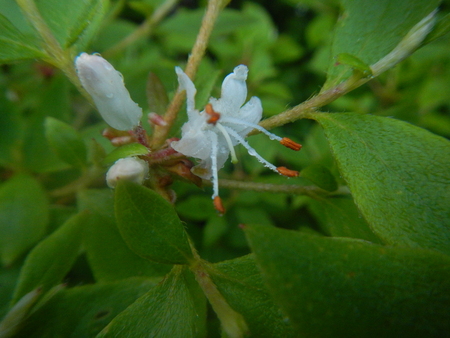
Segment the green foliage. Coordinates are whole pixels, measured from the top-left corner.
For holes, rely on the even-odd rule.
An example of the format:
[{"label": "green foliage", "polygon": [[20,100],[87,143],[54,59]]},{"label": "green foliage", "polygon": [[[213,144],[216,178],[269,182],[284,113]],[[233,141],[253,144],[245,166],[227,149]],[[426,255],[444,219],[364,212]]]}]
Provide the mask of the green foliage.
[{"label": "green foliage", "polygon": [[101,332],[97,337],[119,337],[123,335],[125,329],[127,334],[133,337],[203,337],[205,332],[205,320],[206,304],[205,299],[198,287],[183,267],[177,266],[172,271],[162,282],[138,299],[117,317],[107,326]]},{"label": "green foliage", "polygon": [[450,313],[448,307],[450,303],[449,292],[450,257],[435,252],[417,249],[387,247],[368,243],[362,240],[323,237],[262,226],[250,226],[245,229],[258,265],[273,297],[286,313],[293,324],[301,335],[320,337],[406,337],[417,336],[440,337],[448,333],[450,322]]},{"label": "green foliage", "polygon": [[51,117],[48,117],[45,122],[46,134],[48,142],[60,159],[76,167],[82,167],[86,166],[87,156],[87,149],[80,135],[69,125]]},{"label": "green foliage", "polygon": [[[0,337],[384,337],[447,337],[450,330],[450,210],[450,93],[450,46],[448,5],[438,0],[358,0],[210,1],[146,0],[120,1],[98,0],[0,0],[0,167]],[[196,85],[195,107],[201,113],[211,97],[221,98],[221,81],[238,64],[248,65],[247,96],[261,99],[264,117],[259,125],[302,145],[301,151],[294,151],[260,133],[245,139],[269,163],[292,170],[289,179],[268,170],[242,147],[235,147],[239,162],[219,168],[220,198],[226,213],[219,215],[220,200],[211,201],[211,184],[189,170],[199,162],[174,151],[170,144],[180,136],[187,117],[183,94],[177,91],[176,65],[187,72]],[[99,53],[123,74],[128,91],[144,112],[140,126],[127,132],[107,128],[81,84],[72,61],[80,52]],[[139,159],[146,174],[141,186],[126,179],[140,174],[127,166],[115,173],[118,183],[115,189],[106,188],[105,173],[112,164],[125,156]],[[193,144],[202,158],[211,140],[196,138],[202,134],[192,127]]]},{"label": "green foliage", "polygon": [[450,216],[448,209],[450,197],[448,169],[450,165],[450,142],[423,129],[392,119],[367,115],[360,116],[349,113],[343,114],[321,114],[316,116],[317,121],[323,126],[342,174],[347,182],[357,205],[374,232],[388,243],[435,249],[444,253],[450,254],[450,234],[449,230]]},{"label": "green foliage", "polygon": [[23,254],[33,245],[40,240],[45,233],[48,222],[48,203],[45,194],[38,181],[32,177],[27,175],[19,174],[0,186],[0,249],[2,264],[6,266],[10,265]]},{"label": "green foliage", "polygon": [[[384,0],[378,1],[362,0],[358,1],[342,0],[344,12],[335,29],[335,33],[331,49],[332,58],[343,54],[352,56],[352,60],[358,60],[359,68],[367,69],[367,65],[373,65],[394,49],[413,26],[430,13],[440,4],[439,0],[430,1],[414,0],[405,1],[401,0]],[[341,66],[335,66],[335,61],[331,58],[325,88],[333,86],[344,80],[349,76],[348,65],[355,69],[355,62],[346,62]]]},{"label": "green foliage", "polygon": [[125,180],[118,183],[115,196],[115,205],[117,224],[120,232],[125,241],[132,251],[144,258],[157,262],[169,264],[187,264],[192,258],[192,254],[187,235],[172,205],[171,205],[155,192],[134,183]]},{"label": "green foliage", "polygon": [[64,277],[71,268],[80,250],[81,242],[81,233],[82,225],[86,220],[86,214],[82,213],[73,217],[67,221],[58,229],[34,248],[27,257],[22,269],[14,295],[12,303],[16,302],[26,294],[34,289],[38,289],[45,294],[52,287],[61,282]]}]

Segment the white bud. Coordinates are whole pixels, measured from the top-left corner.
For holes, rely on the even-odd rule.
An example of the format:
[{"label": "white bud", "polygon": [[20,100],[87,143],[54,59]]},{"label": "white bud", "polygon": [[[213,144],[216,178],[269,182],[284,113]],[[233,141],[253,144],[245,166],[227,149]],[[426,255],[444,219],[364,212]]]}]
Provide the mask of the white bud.
[{"label": "white bud", "polygon": [[115,188],[117,184],[118,180],[126,180],[134,182],[140,184],[142,184],[148,173],[149,169],[147,162],[138,158],[132,157],[120,159],[113,164],[108,171],[106,175],[106,179],[107,183],[110,188]]},{"label": "white bud", "polygon": [[112,127],[119,130],[130,130],[138,125],[142,116],[142,110],[131,98],[129,93],[125,87],[122,75],[107,61],[99,55],[82,53],[75,60],[75,64],[78,76],[82,85],[94,100],[95,104],[103,119]]}]

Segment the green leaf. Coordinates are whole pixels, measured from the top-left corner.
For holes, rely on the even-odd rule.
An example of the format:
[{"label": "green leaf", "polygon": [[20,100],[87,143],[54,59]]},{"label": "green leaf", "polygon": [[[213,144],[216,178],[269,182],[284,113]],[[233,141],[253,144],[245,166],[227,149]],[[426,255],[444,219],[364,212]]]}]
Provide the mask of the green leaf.
[{"label": "green leaf", "polygon": [[60,283],[71,268],[80,251],[81,241],[81,233],[82,227],[87,219],[87,213],[81,213],[72,217],[53,233],[34,248],[27,257],[23,266],[13,298],[13,304],[27,293],[34,289],[40,288],[44,294],[54,286]]},{"label": "green leaf", "polygon": [[309,208],[322,226],[326,233],[334,237],[348,237],[366,240],[375,243],[382,243],[378,237],[374,234],[365,220],[360,213],[351,197],[337,197],[321,198],[316,200],[310,199],[308,203]]},{"label": "green leaf", "polygon": [[386,247],[359,240],[323,237],[270,227],[256,226],[247,226],[245,231],[263,277],[272,295],[289,317],[293,325],[298,329],[302,336],[311,337],[443,337],[450,331],[450,258],[434,251],[418,249]]},{"label": "green leaf", "polygon": [[36,45],[33,39],[23,34],[4,16],[0,13],[0,63],[5,63],[17,60],[31,59],[36,58],[42,58],[44,54]]},{"label": "green leaf", "polygon": [[374,232],[388,244],[399,244],[434,249],[450,255],[450,215],[448,207],[450,203],[450,176],[448,168],[450,167],[450,141],[404,122],[382,117],[346,113],[344,114],[319,114],[314,117],[323,127],[343,177],[347,182],[356,204]]},{"label": "green leaf", "polygon": [[68,0],[64,1],[54,0],[43,0],[36,3],[38,8],[44,19],[49,26],[56,38],[63,48],[67,48],[78,42],[80,39],[92,37],[93,32],[90,26],[91,25],[96,29],[102,16],[103,18],[106,2],[103,0]]},{"label": "green leaf", "polygon": [[45,304],[34,312],[26,322],[24,326],[17,336],[22,337],[38,338],[45,337],[94,337],[115,317],[124,310],[139,297],[157,284],[155,280],[140,278],[131,278],[120,282],[89,285],[77,287],[70,289],[61,291],[48,300]]},{"label": "green leaf", "polygon": [[173,270],[162,282],[147,293],[141,297],[120,314],[106,327],[102,331],[97,337],[122,337],[125,335],[129,337],[150,337],[155,338],[178,337],[195,338],[205,336],[204,328],[206,316],[206,302],[205,297],[201,295],[201,291],[198,285],[196,285],[190,272],[184,271],[184,267],[176,266]]},{"label": "green leaf", "polygon": [[89,263],[96,280],[100,282],[104,282],[117,280],[135,276],[162,276],[169,272],[171,267],[170,265],[151,262],[137,255],[127,247],[118,230],[115,220],[113,206],[114,201],[111,191],[109,190],[86,190],[78,194],[78,202],[81,210],[90,210],[89,218],[84,227],[83,245],[86,251]]},{"label": "green leaf", "polygon": [[312,164],[314,165],[310,165],[301,171],[300,175],[304,178],[308,179],[319,187],[330,192],[335,191],[338,187],[336,180],[331,172],[325,167],[317,164]]},{"label": "green leaf", "polygon": [[334,57],[342,53],[349,54],[366,65],[372,65],[392,51],[415,25],[434,10],[439,5],[440,0],[423,1],[419,0],[381,0],[377,1],[367,0],[341,0],[343,12],[336,26],[332,47],[330,64],[325,89],[336,85],[346,79],[352,74],[351,70],[354,66],[349,67],[345,65],[335,66],[336,61]]},{"label": "green leaf", "polygon": [[223,262],[209,266],[208,271],[215,285],[231,307],[243,316],[249,328],[251,337],[284,337],[284,338],[297,336],[292,328],[283,315],[280,310],[273,302],[267,290],[264,285],[259,271],[256,266],[253,255],[248,255],[236,259]]},{"label": "green leaf", "polygon": [[0,186],[0,254],[3,265],[10,265],[21,255],[40,239],[44,235],[48,222],[48,203],[47,198],[39,183],[33,177],[22,174],[14,177]]},{"label": "green leaf", "polygon": [[46,137],[50,145],[58,156],[61,159],[67,163],[77,167],[85,167],[87,162],[87,151],[86,146],[80,135],[74,128],[67,124],[52,117],[47,117],[45,121]]},{"label": "green leaf", "polygon": [[106,156],[103,162],[103,163],[108,164],[112,163],[122,158],[141,155],[145,155],[149,153],[149,149],[143,145],[139,143],[132,143],[114,149],[113,151]]},{"label": "green leaf", "polygon": [[193,258],[188,239],[187,234],[172,205],[155,192],[147,188],[129,181],[121,180],[117,184],[115,199],[115,209],[117,222],[119,230],[124,240],[132,251],[144,258],[157,262],[169,264],[186,264]]}]

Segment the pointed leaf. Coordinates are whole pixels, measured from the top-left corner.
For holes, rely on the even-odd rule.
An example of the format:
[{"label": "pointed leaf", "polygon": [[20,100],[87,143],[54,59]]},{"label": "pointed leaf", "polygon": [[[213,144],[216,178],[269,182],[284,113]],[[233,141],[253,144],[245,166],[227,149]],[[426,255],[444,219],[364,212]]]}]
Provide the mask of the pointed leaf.
[{"label": "pointed leaf", "polygon": [[247,226],[245,231],[265,281],[272,295],[288,316],[301,335],[308,337],[444,337],[450,330],[450,258],[434,251],[418,249],[386,247],[359,240],[324,237],[270,227],[258,226]]},{"label": "pointed leaf", "polygon": [[34,244],[44,235],[48,222],[48,203],[47,198],[39,183],[33,177],[26,175],[17,175],[5,183],[0,186],[0,253],[3,265],[10,265],[14,261]]},{"label": "pointed leaf", "polygon": [[81,242],[81,233],[82,227],[87,219],[87,213],[82,213],[76,215],[68,220],[58,229],[34,248],[27,257],[21,271],[18,283],[13,298],[13,302],[16,302],[27,293],[34,289],[40,288],[44,294],[54,286],[60,283],[71,268],[79,253]]},{"label": "pointed leaf", "polygon": [[119,315],[106,327],[100,333],[97,337],[120,337],[124,336],[133,337],[150,337],[155,338],[178,337],[195,338],[204,336],[204,324],[206,317],[206,301],[199,288],[189,271],[183,271],[183,267],[177,266],[161,283],[140,298]]},{"label": "pointed leaf", "polygon": [[387,243],[429,248],[450,254],[450,215],[448,206],[450,205],[450,141],[407,123],[384,117],[346,113],[344,114],[318,114],[315,119],[322,125],[342,174],[351,189],[356,204],[374,232]]},{"label": "pointed leaf", "polygon": [[185,264],[192,259],[192,254],[186,232],[172,205],[155,192],[147,188],[126,180],[120,180],[117,185],[115,199],[115,209],[118,228],[124,240],[133,252],[144,258],[157,262],[169,264]]}]

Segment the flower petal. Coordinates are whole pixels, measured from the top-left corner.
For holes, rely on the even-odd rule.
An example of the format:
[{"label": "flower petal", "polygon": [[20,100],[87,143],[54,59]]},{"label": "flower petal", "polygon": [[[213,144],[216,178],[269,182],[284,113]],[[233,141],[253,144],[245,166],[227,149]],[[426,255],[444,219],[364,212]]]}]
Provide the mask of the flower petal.
[{"label": "flower petal", "polygon": [[195,101],[196,89],[194,84],[190,78],[183,71],[180,67],[175,67],[175,71],[176,71],[178,77],[178,81],[180,86],[180,90],[186,90],[187,102],[187,113],[189,118],[192,118],[191,114],[192,115],[198,114],[198,112],[195,108]]},{"label": "flower petal", "polygon": [[86,53],[82,53],[76,58],[75,63],[77,73],[82,85],[91,96],[99,112],[104,120],[112,127],[119,130],[130,130],[138,125],[142,116],[142,110],[131,98],[129,93],[125,87],[122,75],[107,61],[99,55],[90,55]]},{"label": "flower petal", "polygon": [[[216,110],[220,113],[227,114],[233,114],[233,112],[238,112],[240,108],[244,103],[246,99],[247,95],[247,90],[246,81],[248,72],[248,68],[244,65],[240,65],[235,67],[233,73],[229,74],[224,80],[222,84],[221,97],[220,99],[221,103],[221,110]],[[214,109],[219,108],[214,106],[213,103]]]}]

